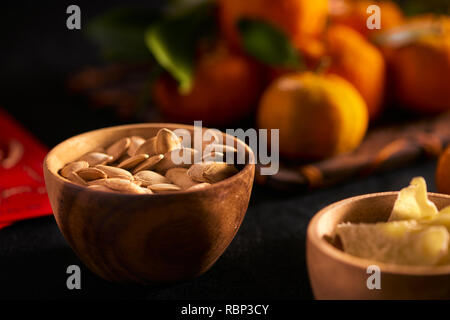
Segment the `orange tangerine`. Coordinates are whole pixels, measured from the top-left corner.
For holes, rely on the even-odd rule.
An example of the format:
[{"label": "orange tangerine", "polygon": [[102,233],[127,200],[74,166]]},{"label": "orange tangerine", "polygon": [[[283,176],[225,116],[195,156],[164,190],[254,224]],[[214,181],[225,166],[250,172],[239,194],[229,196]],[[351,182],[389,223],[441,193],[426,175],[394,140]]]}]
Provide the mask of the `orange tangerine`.
[{"label": "orange tangerine", "polygon": [[280,155],[285,158],[300,160],[316,160],[353,150],[360,144],[366,132],[368,121],[367,107],[362,97],[352,85],[342,78],[336,75],[321,75],[308,72],[300,73],[285,74],[273,82],[263,94],[257,116],[257,121],[259,128],[268,129],[279,129],[279,145]]},{"label": "orange tangerine", "polygon": [[442,193],[446,194],[450,194],[450,145],[443,153],[440,157],[437,168],[436,173],[435,180],[436,178],[436,184],[439,192]]}]

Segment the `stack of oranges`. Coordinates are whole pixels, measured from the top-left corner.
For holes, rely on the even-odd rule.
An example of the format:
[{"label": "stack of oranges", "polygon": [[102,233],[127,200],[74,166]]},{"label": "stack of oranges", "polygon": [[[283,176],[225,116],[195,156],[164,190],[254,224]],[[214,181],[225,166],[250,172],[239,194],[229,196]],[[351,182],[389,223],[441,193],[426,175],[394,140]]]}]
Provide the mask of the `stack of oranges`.
[{"label": "stack of oranges", "polygon": [[[256,113],[256,125],[263,129],[279,129],[280,136],[279,147],[281,155],[285,158],[304,161],[316,160],[351,151],[358,147],[365,135],[369,123],[380,117],[387,100],[393,96],[396,101],[413,111],[425,114],[450,110],[450,18],[429,16],[411,19],[405,18],[399,7],[391,1],[321,0],[217,0],[217,15],[220,38],[207,52],[198,53],[192,91],[180,94],[173,79],[164,74],[153,87],[155,99],[163,114],[176,121],[189,122],[202,119],[208,126],[226,126]],[[300,69],[279,68],[262,64],[254,60],[243,47],[242,40],[237,25],[241,18],[260,19],[284,32],[306,65]],[[379,7],[381,15],[381,30],[370,30],[366,23],[370,15],[368,8],[374,4]]]}]

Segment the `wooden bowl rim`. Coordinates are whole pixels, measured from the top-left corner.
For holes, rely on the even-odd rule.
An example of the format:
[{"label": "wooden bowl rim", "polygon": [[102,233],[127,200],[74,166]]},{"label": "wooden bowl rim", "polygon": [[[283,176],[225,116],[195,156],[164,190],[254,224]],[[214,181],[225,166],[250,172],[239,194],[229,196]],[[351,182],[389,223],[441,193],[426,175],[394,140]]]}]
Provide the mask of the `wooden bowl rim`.
[{"label": "wooden bowl rim", "polygon": [[[334,209],[338,207],[347,205],[349,203],[369,198],[379,198],[389,196],[398,195],[399,191],[391,191],[385,192],[373,193],[352,197],[338,201],[327,206],[314,215],[307,228],[307,240],[324,254],[333,258],[343,264],[350,265],[365,271],[369,265],[374,265],[379,266],[382,272],[394,274],[416,276],[424,276],[428,275],[432,276],[437,275],[445,275],[450,274],[450,265],[440,266],[421,266],[399,265],[387,263],[383,263],[375,260],[361,258],[359,257],[353,256],[335,247],[318,234],[318,227],[322,219]],[[445,198],[450,200],[450,195],[429,192],[427,195],[436,197]]]},{"label": "wooden bowl rim", "polygon": [[[253,170],[255,166],[255,157],[253,152],[247,144],[233,136],[229,135],[222,131],[221,132],[226,136],[232,137],[237,143],[243,145],[246,151],[249,155],[249,162],[236,174],[228,178],[201,189],[193,190],[186,190],[174,192],[147,194],[134,194],[102,191],[90,189],[86,187],[78,185],[63,177],[49,168],[48,163],[48,159],[58,152],[59,148],[70,141],[95,133],[113,131],[121,129],[150,128],[160,128],[175,127],[181,129],[191,130],[195,127],[191,125],[172,123],[139,123],[135,124],[120,125],[93,130],[73,136],[59,143],[49,151],[44,159],[44,169],[48,171],[52,176],[61,181],[64,185],[68,185],[77,189],[88,192],[106,194],[113,194],[119,197],[128,197],[132,198],[137,197],[173,197],[179,195],[183,195],[203,192],[218,188],[235,180],[249,171]],[[203,126],[203,130],[210,129]]]}]

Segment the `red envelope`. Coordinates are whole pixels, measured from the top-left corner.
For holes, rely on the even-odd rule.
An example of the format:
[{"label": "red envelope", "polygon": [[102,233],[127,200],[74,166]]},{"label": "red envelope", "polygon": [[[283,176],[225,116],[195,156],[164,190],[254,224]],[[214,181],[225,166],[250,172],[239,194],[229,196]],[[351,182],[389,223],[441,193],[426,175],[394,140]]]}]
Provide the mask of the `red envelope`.
[{"label": "red envelope", "polygon": [[37,140],[11,117],[5,112],[0,109],[0,228],[1,228],[15,221],[47,215],[52,213],[45,187],[42,164],[45,156],[48,152],[47,148]]},{"label": "red envelope", "polygon": [[8,226],[12,224],[14,222],[7,222],[3,223],[0,223],[0,229]]}]

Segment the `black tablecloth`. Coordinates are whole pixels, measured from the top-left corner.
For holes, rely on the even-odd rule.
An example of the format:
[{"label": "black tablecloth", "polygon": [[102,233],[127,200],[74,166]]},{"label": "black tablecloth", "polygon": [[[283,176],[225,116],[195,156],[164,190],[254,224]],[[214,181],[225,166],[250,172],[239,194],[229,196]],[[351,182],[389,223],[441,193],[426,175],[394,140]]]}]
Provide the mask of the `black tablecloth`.
[{"label": "black tablecloth", "polygon": [[[194,280],[157,288],[147,287],[128,287],[109,283],[99,278],[86,269],[67,244],[60,233],[52,216],[18,223],[0,231],[0,297],[59,298],[138,298],[161,299],[210,299],[259,298],[282,299],[312,299],[305,261],[305,235],[308,222],[314,213],[330,203],[352,196],[379,191],[397,190],[406,185],[413,176],[423,175],[432,183],[435,164],[428,163],[329,189],[308,194],[287,196],[256,187],[252,195],[251,203],[243,223],[236,237],[224,254],[206,274]],[[82,272],[82,289],[69,291],[66,286],[66,268],[73,264],[80,265]]]},{"label": "black tablecloth", "polygon": [[[140,287],[115,285],[102,280],[86,269],[67,244],[60,233],[52,216],[21,222],[0,230],[0,298],[121,298],[178,299],[255,298],[291,299],[311,299],[312,295],[307,274],[305,260],[305,235],[308,222],[315,212],[329,204],[348,197],[373,192],[397,190],[407,185],[412,177],[419,175],[425,176],[434,190],[434,175],[435,163],[426,163],[313,193],[288,195],[255,186],[248,212],[241,228],[226,252],[206,274],[194,280],[162,287]],[[64,85],[67,74],[87,64],[98,62],[95,49],[85,38],[81,31],[70,31],[65,28],[66,9],[70,2],[58,1],[53,5],[32,1],[25,1],[3,9],[0,26],[3,33],[0,54],[0,106],[7,110],[49,147],[77,133],[120,123],[107,111],[92,111],[81,101],[67,95]],[[80,265],[82,272],[82,289],[69,291],[66,286],[66,268],[73,264]],[[106,8],[100,1],[81,3],[82,23]],[[108,6],[120,1],[108,1]],[[92,117],[85,117],[87,111]]]}]

